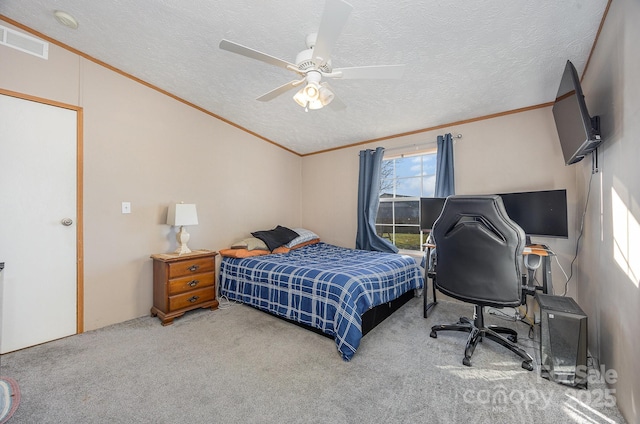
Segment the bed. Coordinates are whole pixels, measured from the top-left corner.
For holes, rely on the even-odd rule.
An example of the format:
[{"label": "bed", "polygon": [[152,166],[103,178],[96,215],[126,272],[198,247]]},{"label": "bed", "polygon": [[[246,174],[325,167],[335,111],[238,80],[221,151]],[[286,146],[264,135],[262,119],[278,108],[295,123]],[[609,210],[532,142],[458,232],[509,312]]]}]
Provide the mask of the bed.
[{"label": "bed", "polygon": [[[285,252],[242,258],[223,257],[220,269],[220,294],[230,300],[240,302],[289,320],[317,330],[334,339],[339,353],[345,361],[351,360],[359,346],[363,334],[399,307],[399,298],[403,302],[413,297],[415,289],[423,288],[423,273],[413,258],[405,255],[347,249],[315,240]],[[387,312],[380,312],[380,308],[386,308]]]}]

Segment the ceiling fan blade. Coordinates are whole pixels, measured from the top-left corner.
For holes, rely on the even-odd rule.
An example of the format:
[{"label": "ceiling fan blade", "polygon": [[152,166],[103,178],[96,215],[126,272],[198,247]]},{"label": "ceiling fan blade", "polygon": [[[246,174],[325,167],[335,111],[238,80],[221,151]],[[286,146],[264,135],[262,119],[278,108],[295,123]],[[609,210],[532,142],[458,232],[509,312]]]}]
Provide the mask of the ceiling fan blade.
[{"label": "ceiling fan blade", "polygon": [[327,82],[323,82],[321,85],[331,91],[332,97],[331,101],[328,104],[329,107],[336,111],[338,111],[342,110],[346,108],[346,104],[344,103],[336,96],[335,91]]},{"label": "ceiling fan blade", "polygon": [[372,66],[353,67],[345,68],[339,68],[333,69],[333,72],[329,74],[324,74],[324,76],[341,79],[398,79],[402,78],[405,69],[405,65],[377,65]]},{"label": "ceiling fan blade", "polygon": [[313,60],[318,67],[327,62],[330,58],[331,52],[353,8],[350,4],[342,0],[326,0],[325,6],[318,31],[315,45],[313,49]]},{"label": "ceiling fan blade", "polygon": [[334,96],[333,100],[327,106],[336,111],[344,110],[347,107],[345,103],[340,100],[337,96]]},{"label": "ceiling fan blade", "polygon": [[231,41],[224,39],[220,42],[219,47],[224,50],[264,62],[268,64],[295,71],[298,67],[288,62],[269,55]]},{"label": "ceiling fan blade", "polygon": [[277,97],[298,86],[305,82],[305,78],[304,79],[291,81],[273,90],[272,90],[257,98],[257,100],[266,102],[272,100]]}]

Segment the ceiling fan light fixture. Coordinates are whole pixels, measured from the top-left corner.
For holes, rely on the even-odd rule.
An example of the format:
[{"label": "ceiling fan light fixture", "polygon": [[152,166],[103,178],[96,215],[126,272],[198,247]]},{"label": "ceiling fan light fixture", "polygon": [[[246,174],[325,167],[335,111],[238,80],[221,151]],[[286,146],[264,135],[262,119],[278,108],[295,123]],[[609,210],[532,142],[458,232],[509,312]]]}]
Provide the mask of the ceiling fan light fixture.
[{"label": "ceiling fan light fixture", "polygon": [[324,105],[320,100],[317,100],[309,102],[308,107],[308,109],[315,110],[316,110],[320,109],[324,107]]},{"label": "ceiling fan light fixture", "polygon": [[306,108],[309,102],[309,100],[306,94],[305,93],[305,87],[304,87],[298,91],[293,97],[294,101],[299,105],[302,107]]},{"label": "ceiling fan light fixture", "polygon": [[313,81],[310,81],[304,88],[304,92],[308,99],[311,101],[317,100],[319,96],[320,88],[320,87],[317,82]]},{"label": "ceiling fan light fixture", "polygon": [[325,86],[321,86],[319,90],[319,95],[318,99],[321,103],[324,106],[328,105],[333,100],[335,96],[333,92],[329,88]]},{"label": "ceiling fan light fixture", "polygon": [[[314,110],[320,109],[330,103],[336,97],[330,88],[324,85],[317,85],[317,83],[311,82],[298,91],[293,97],[297,104],[304,108]],[[308,87],[313,84],[316,84],[313,87],[314,89],[312,94],[315,94],[315,98],[310,97]]]}]

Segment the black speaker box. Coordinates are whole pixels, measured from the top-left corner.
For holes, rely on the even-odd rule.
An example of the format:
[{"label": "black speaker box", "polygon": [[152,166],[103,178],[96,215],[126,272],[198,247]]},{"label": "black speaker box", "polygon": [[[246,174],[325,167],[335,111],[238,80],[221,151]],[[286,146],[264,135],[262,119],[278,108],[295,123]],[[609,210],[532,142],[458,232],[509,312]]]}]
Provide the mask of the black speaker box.
[{"label": "black speaker box", "polygon": [[540,308],[540,342],[541,376],[552,381],[579,388],[587,388],[587,316],[573,299],[568,297],[540,294],[535,295]]}]

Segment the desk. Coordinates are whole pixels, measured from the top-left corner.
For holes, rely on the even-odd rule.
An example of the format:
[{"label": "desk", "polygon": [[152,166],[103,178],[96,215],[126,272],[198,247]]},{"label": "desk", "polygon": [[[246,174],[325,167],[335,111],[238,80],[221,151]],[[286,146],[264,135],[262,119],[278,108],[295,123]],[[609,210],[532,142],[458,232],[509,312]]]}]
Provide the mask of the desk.
[{"label": "desk", "polygon": [[[551,258],[554,254],[549,250],[546,245],[532,245],[526,246],[523,252],[523,256],[531,255],[535,255],[540,257],[543,275],[542,280],[542,286],[534,286],[533,289],[542,291],[545,294],[554,294],[552,281],[551,266]],[[430,310],[437,304],[436,289],[436,274],[435,270],[430,270],[429,262],[432,249],[435,249],[435,244],[425,243],[423,246],[425,254],[425,288],[423,294],[423,317],[427,318]],[[527,282],[532,281],[536,270],[527,268]],[[429,302],[428,297],[428,282],[431,278],[433,302]]]},{"label": "desk", "polygon": [[[428,317],[428,313],[431,308],[437,304],[435,281],[436,276],[434,270],[430,270],[430,260],[431,252],[435,247],[435,245],[430,243],[424,243],[423,246],[425,254],[425,266],[424,264],[425,274],[424,278],[425,282],[425,285],[423,293],[423,317],[426,318]],[[432,282],[432,289],[433,301],[431,302],[428,301],[428,282],[430,278]]]},{"label": "desk", "polygon": [[[554,254],[549,250],[547,246],[543,245],[534,244],[525,247],[523,254],[524,256],[531,255],[535,255],[541,257],[543,277],[542,286],[535,286],[535,289],[540,290],[545,294],[554,294],[552,281],[551,266],[551,258]],[[527,281],[532,281],[536,269],[527,269]]]}]

